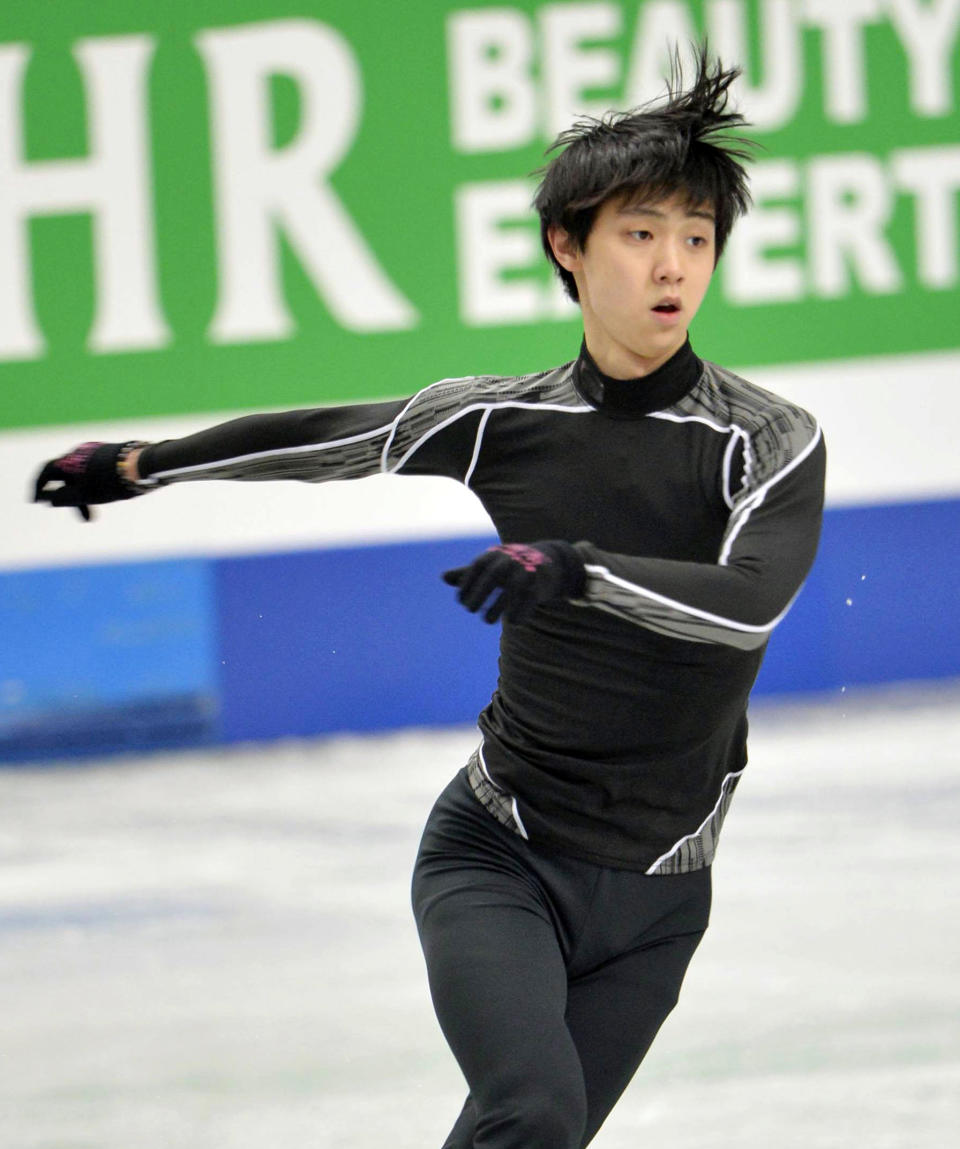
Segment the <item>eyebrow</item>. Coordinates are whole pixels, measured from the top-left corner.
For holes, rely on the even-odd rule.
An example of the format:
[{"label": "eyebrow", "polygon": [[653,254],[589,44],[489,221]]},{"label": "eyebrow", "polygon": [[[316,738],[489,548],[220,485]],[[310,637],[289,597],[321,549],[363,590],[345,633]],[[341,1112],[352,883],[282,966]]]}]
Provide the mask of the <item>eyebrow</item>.
[{"label": "eyebrow", "polygon": [[[621,207],[618,211],[618,215],[644,215],[662,219],[666,218],[666,213],[653,207],[633,204]],[[695,218],[707,220],[715,223],[715,214],[709,211],[700,209],[687,209],[685,215],[689,218]]]}]

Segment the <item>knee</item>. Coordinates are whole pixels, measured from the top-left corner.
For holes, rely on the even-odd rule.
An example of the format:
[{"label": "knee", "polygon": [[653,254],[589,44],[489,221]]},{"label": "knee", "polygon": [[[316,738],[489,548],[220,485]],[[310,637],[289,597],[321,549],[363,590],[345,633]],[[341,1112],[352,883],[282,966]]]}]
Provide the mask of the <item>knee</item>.
[{"label": "knee", "polygon": [[582,1094],[531,1091],[513,1102],[481,1116],[478,1122],[474,1143],[477,1149],[579,1149],[582,1144],[587,1120],[586,1099]]}]

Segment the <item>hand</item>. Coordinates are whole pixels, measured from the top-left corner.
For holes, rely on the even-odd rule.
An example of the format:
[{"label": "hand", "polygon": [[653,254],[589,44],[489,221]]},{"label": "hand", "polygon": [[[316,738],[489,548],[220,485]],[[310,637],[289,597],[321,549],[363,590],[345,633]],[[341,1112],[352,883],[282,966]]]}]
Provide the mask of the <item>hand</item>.
[{"label": "hand", "polygon": [[540,604],[561,599],[575,598],[581,594],[586,580],[584,564],[572,544],[560,540],[528,544],[502,544],[490,548],[467,566],[445,571],[442,576],[445,582],[459,588],[458,601],[468,610],[476,614],[494,592],[499,591],[482,616],[486,622],[493,623],[503,616],[511,622],[520,623],[527,621]]},{"label": "hand", "polygon": [[36,478],[34,502],[46,502],[55,507],[74,507],[85,521],[91,520],[90,505],[132,498],[143,493],[123,474],[122,467],[130,452],[145,445],[138,442],[119,444],[88,442],[80,445],[67,454],[47,463]]}]

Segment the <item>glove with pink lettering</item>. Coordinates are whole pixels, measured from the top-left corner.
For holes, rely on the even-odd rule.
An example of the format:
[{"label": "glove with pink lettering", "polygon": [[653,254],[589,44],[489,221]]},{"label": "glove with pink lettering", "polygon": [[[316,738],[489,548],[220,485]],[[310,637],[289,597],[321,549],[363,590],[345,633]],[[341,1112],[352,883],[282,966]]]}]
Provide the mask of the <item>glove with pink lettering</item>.
[{"label": "glove with pink lettering", "polygon": [[586,571],[582,560],[573,545],[564,541],[547,541],[530,544],[502,544],[490,548],[467,566],[445,571],[442,576],[445,582],[458,588],[458,600],[467,610],[476,613],[492,598],[483,616],[485,622],[494,623],[502,616],[513,623],[527,622],[540,604],[577,597],[582,593],[586,580]]},{"label": "glove with pink lettering", "polygon": [[131,498],[146,492],[146,488],[140,488],[123,475],[122,466],[128,454],[134,449],[146,445],[142,442],[133,441],[122,444],[109,444],[98,442],[86,442],[76,447],[67,454],[47,463],[36,477],[34,502],[46,502],[55,507],[74,507],[85,521],[91,521],[90,504],[98,504]]}]

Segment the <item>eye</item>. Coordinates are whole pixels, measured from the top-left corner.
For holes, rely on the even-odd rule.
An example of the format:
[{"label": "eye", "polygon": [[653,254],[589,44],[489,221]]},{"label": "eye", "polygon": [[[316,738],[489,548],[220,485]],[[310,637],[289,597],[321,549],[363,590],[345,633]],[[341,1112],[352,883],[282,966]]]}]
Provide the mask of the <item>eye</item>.
[{"label": "eye", "polygon": [[694,247],[699,247],[707,245],[709,241],[706,236],[695,235],[688,238],[688,243]]},{"label": "eye", "polygon": [[629,232],[629,236],[639,239],[646,239],[651,237],[652,233],[645,229],[634,229]]}]

